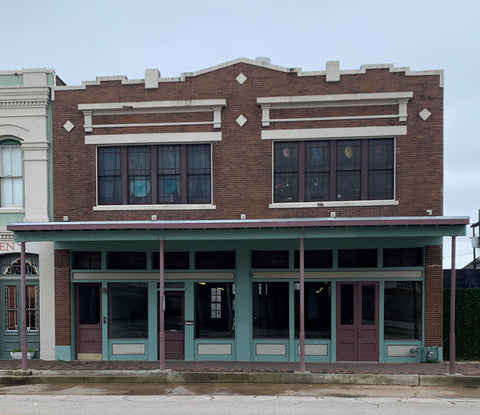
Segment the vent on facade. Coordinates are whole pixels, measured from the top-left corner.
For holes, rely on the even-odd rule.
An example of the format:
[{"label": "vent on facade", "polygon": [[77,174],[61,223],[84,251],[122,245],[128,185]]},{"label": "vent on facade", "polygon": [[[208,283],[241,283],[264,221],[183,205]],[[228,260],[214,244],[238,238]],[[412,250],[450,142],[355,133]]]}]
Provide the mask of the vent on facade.
[{"label": "vent on facade", "polygon": [[254,59],[258,62],[265,63],[265,64],[269,64],[271,63],[271,59],[268,57],[257,57]]}]

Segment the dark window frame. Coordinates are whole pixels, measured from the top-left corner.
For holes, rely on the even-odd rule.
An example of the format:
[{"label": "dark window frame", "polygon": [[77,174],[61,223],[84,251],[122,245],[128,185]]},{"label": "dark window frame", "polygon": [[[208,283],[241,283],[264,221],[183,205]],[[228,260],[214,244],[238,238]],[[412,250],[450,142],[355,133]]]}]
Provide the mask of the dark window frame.
[{"label": "dark window frame", "polygon": [[[210,143],[200,143],[196,144],[177,144],[118,146],[97,146],[97,197],[98,205],[173,204],[212,204],[212,168],[211,157],[212,151]],[[175,165],[174,171],[162,165],[162,151],[169,149],[179,155],[179,166]],[[134,153],[143,149],[148,155],[145,159],[145,166],[139,169],[129,165]],[[192,159],[189,155],[193,154],[195,150],[203,152],[203,164],[200,170],[192,165]],[[190,194],[193,188],[192,181],[197,185],[194,189],[198,190],[199,179],[203,188],[204,194],[196,197]],[[139,191],[144,189],[146,194],[139,195],[131,194],[134,178],[139,182]],[[164,183],[163,191],[158,186]],[[167,197],[165,193],[172,193],[171,197]],[[165,192],[165,186],[170,188]],[[110,154],[110,160],[106,159]]]},{"label": "dark window frame", "polygon": [[[275,141],[273,145],[274,160],[273,165],[273,195],[274,203],[289,203],[364,200],[394,200],[395,162],[395,139],[391,137],[381,138],[331,140]],[[329,188],[325,191],[312,190],[320,183]],[[319,161],[315,162],[310,152],[317,150]],[[328,158],[328,166],[324,165]]]}]

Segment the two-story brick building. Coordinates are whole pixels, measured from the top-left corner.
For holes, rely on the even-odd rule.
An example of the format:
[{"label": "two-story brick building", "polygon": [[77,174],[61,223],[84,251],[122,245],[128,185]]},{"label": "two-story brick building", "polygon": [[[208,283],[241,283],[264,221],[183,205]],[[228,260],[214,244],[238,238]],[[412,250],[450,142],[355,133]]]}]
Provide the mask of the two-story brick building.
[{"label": "two-story brick building", "polygon": [[337,62],[328,62],[325,71],[311,72],[271,65],[267,59],[248,60],[242,58],[177,78],[161,78],[158,70],[146,70],[145,80],[129,80],[124,77],[106,77],[74,87],[56,87],[53,111],[54,222],[10,225],[18,241],[55,241],[55,331],[56,359],[160,359],[215,360],[340,361],[406,362],[423,360],[425,347],[432,347],[441,360],[442,330],[442,244],[444,236],[464,235],[468,218],[443,217],[443,75],[441,71],[414,72],[389,65],[367,66],[355,71],[341,71]]}]

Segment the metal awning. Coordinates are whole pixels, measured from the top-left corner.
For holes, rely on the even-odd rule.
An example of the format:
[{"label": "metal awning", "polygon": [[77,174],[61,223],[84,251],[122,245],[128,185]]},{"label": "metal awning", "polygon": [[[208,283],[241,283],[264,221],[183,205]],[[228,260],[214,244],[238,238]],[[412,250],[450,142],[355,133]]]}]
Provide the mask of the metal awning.
[{"label": "metal awning", "polygon": [[194,238],[207,239],[258,239],[271,238],[282,239],[303,237],[308,238],[376,237],[427,237],[460,236],[466,235],[466,227],[469,223],[469,217],[444,217],[427,216],[419,217],[307,218],[232,220],[165,221],[92,221],[70,222],[15,223],[7,225],[7,230],[14,232],[15,241],[75,241],[86,240],[134,240],[140,238],[144,240],[184,240]]}]

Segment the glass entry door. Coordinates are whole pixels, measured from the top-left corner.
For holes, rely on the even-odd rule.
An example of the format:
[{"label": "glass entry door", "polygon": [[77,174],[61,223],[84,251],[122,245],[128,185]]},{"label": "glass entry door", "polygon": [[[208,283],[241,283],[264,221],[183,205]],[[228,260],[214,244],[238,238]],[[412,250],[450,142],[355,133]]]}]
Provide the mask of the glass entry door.
[{"label": "glass entry door", "polygon": [[378,361],[379,357],[379,324],[378,320],[379,312],[379,286],[378,282],[343,282],[337,284],[337,312],[336,349],[337,361]]}]

